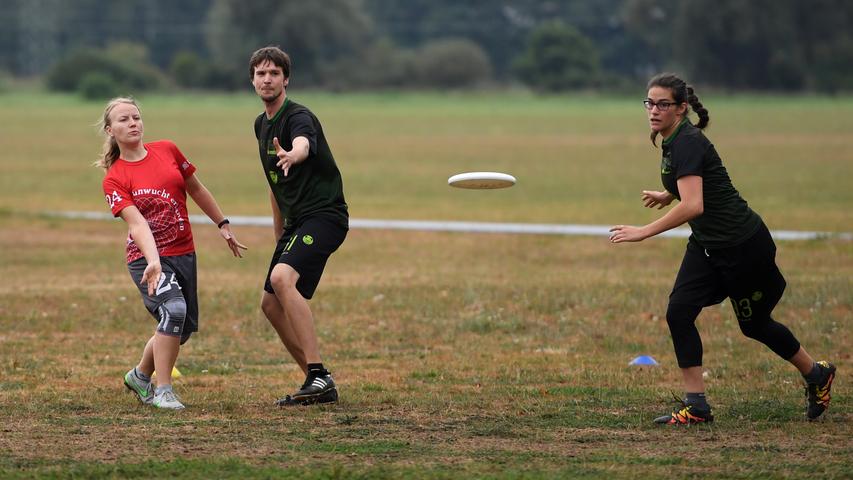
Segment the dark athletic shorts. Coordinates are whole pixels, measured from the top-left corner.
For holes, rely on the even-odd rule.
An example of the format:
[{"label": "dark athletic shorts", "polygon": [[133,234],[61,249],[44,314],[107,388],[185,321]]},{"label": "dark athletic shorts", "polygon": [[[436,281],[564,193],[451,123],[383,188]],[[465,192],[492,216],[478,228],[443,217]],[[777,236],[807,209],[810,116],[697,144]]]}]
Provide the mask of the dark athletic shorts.
[{"label": "dark athletic shorts", "polygon": [[736,316],[739,321],[760,320],[768,318],[773,309],[782,296],[787,283],[775,263],[776,246],[766,226],[762,223],[754,235],[740,245],[728,248],[708,250],[704,249],[691,238],[689,242],[669,300],[670,304],[692,305],[702,307],[718,304],[728,297],[731,301]]},{"label": "dark athletic shorts", "polygon": [[291,266],[299,275],[296,285],[297,290],[305,299],[311,299],[319,282],[328,259],[332,253],[336,251],[343,242],[348,232],[347,228],[332,219],[321,216],[313,216],[298,224],[285,229],[276,246],[265,281],[264,290],[269,293],[276,294],[270,282],[270,276],[275,266],[281,263]]},{"label": "dark athletic shorts", "polygon": [[[166,335],[182,337],[182,343],[186,341],[191,333],[198,331],[198,311],[197,288],[196,259],[195,253],[185,255],[160,257],[162,271],[161,278],[154,296],[148,296],[147,284],[140,284],[147,262],[143,257],[127,265],[134,283],[139,290],[146,308],[158,322],[157,331]],[[161,325],[161,319],[158,309],[167,299],[182,297],[186,304],[186,314],[183,328],[176,332],[177,325],[167,321],[166,325]]]}]

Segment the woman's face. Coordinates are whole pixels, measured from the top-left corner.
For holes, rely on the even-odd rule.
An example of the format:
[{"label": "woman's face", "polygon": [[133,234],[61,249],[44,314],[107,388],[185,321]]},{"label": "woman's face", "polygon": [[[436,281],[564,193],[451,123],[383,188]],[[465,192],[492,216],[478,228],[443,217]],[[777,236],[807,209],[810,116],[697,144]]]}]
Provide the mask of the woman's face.
[{"label": "woman's face", "polygon": [[110,124],[105,129],[107,134],[114,137],[119,145],[141,143],[144,129],[141,115],[137,107],[134,105],[126,103],[120,103],[114,107],[109,114]]},{"label": "woman's face", "polygon": [[675,103],[671,89],[658,86],[652,86],[648,91],[645,102],[650,127],[652,131],[660,133],[664,137],[668,136],[677,126],[684,116],[687,107],[685,103],[679,104]]}]

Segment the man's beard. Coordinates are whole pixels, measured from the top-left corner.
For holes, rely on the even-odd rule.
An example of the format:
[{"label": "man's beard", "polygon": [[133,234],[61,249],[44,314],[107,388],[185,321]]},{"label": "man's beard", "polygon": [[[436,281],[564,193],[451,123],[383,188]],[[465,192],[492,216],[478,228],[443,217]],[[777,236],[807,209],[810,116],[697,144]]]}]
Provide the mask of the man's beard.
[{"label": "man's beard", "polygon": [[263,96],[261,97],[264,102],[268,104],[274,103],[281,95],[283,92],[283,90],[275,94],[270,96]]}]

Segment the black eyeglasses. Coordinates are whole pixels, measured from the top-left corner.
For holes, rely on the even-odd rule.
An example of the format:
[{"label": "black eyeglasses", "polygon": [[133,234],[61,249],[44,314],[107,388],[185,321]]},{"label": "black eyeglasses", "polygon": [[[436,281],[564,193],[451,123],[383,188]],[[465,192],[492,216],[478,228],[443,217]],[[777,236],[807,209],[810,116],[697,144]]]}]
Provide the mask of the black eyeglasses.
[{"label": "black eyeglasses", "polygon": [[676,102],[672,102],[664,100],[660,101],[656,103],[650,99],[643,100],[643,103],[645,108],[650,111],[651,111],[656,105],[659,111],[664,112],[668,110],[672,106],[677,104]]}]

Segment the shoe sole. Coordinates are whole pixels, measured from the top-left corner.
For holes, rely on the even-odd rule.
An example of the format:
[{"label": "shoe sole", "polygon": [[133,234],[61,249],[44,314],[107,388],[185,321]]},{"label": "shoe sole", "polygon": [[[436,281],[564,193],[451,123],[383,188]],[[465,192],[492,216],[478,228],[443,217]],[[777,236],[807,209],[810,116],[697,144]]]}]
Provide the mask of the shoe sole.
[{"label": "shoe sole", "polygon": [[336,387],[323,392],[310,395],[305,395],[297,397],[287,396],[283,399],[276,402],[278,406],[282,407],[301,406],[307,406],[317,404],[324,404],[337,403],[338,399],[338,393]]}]

